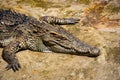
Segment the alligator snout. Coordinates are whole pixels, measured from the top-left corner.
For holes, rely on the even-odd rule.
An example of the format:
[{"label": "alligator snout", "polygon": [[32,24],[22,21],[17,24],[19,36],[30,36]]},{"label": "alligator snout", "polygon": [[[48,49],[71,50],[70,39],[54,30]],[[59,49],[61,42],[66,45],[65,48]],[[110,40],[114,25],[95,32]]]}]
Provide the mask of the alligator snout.
[{"label": "alligator snout", "polygon": [[96,47],[92,47],[92,49],[91,47],[89,51],[90,55],[88,56],[95,57],[96,57],[100,55],[100,49]]}]

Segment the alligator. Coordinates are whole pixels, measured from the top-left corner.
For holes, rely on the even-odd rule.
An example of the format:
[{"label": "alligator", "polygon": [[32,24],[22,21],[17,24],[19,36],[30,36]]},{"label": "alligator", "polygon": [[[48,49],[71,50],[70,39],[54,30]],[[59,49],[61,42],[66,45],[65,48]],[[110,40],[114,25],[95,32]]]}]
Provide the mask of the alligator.
[{"label": "alligator", "polygon": [[99,56],[100,52],[100,49],[94,46],[92,46],[82,41],[76,37],[72,35],[72,34],[62,27],[60,27],[60,25],[64,25],[75,24],[79,22],[81,20],[77,18],[60,18],[52,16],[43,16],[38,19],[34,18],[35,17],[24,15],[26,14],[19,13],[13,10],[8,9],[2,10],[4,9],[0,9],[0,47],[3,48],[2,53],[2,57],[4,61],[8,63],[6,70],[8,70],[12,69],[15,72],[20,70],[21,66],[16,55],[16,53],[17,53],[23,50],[28,50],[42,52],[49,52],[62,53],[66,53],[76,55],[92,57],[96,57]]}]

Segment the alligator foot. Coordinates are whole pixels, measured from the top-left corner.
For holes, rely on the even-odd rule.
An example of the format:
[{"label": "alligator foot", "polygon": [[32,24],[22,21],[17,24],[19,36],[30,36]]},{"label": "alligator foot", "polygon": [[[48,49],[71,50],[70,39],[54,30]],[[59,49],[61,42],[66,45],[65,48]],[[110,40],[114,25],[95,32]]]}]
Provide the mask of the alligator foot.
[{"label": "alligator foot", "polygon": [[20,69],[21,67],[17,59],[13,59],[12,63],[8,64],[6,68],[6,70],[8,70],[12,69],[14,72],[19,71],[19,67]]}]

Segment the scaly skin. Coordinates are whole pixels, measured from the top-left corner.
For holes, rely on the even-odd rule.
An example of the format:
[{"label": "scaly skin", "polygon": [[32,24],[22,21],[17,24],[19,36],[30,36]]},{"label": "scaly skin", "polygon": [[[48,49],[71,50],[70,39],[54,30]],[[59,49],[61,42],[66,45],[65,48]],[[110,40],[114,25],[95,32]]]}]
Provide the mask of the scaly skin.
[{"label": "scaly skin", "polygon": [[26,50],[26,49],[34,51],[45,52],[49,52],[66,53],[79,55],[88,56],[98,56],[100,51],[97,47],[93,47],[83,42],[74,36],[63,28],[56,25],[74,24],[79,22],[79,19],[71,18],[59,18],[51,16],[47,16],[41,17],[39,21],[36,19],[32,17],[24,15],[24,14],[17,13],[13,11],[9,10],[0,10],[0,47],[4,48],[3,49],[2,53],[2,57],[8,64],[8,66],[6,68],[7,70],[12,69],[14,72],[19,70],[19,68],[21,68],[20,64],[16,56],[16,53],[22,50]]}]

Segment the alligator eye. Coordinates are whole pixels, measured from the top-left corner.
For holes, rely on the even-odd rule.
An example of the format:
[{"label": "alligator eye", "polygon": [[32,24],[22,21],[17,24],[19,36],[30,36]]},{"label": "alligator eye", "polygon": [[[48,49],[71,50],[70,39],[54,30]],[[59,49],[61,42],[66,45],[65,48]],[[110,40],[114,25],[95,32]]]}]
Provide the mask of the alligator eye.
[{"label": "alligator eye", "polygon": [[61,35],[59,33],[51,31],[53,32],[49,33],[52,35]]},{"label": "alligator eye", "polygon": [[33,31],[34,34],[35,32],[35,34],[39,32],[35,31]]}]

